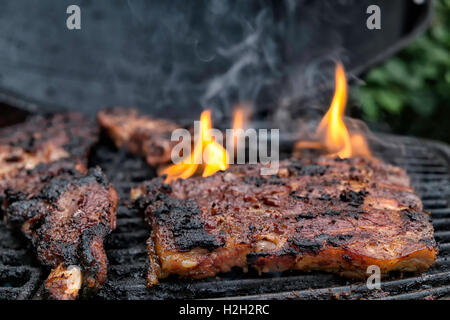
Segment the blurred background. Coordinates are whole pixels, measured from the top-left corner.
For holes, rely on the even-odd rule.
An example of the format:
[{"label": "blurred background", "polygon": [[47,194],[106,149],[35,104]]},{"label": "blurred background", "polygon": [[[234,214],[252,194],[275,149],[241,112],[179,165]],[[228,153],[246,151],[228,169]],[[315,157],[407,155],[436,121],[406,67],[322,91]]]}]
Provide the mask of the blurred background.
[{"label": "blurred background", "polygon": [[361,77],[363,83],[353,91],[353,98],[358,101],[350,111],[353,116],[362,118],[373,128],[405,135],[411,135],[440,140],[450,143],[450,0],[434,0],[434,12],[430,28],[399,53],[372,69]]},{"label": "blurred background", "polygon": [[[78,110],[94,117],[97,110],[111,105],[132,106],[156,116],[191,122],[206,108],[212,108],[216,122],[230,117],[232,108],[242,102],[250,102],[254,108],[254,119],[275,119],[274,126],[288,130],[298,130],[299,124],[294,119],[305,119],[310,115],[318,121],[329,106],[334,88],[334,68],[337,61],[343,61],[352,90],[347,115],[366,121],[372,130],[437,139],[450,143],[450,0],[286,0],[282,1],[266,0],[241,1],[237,0],[157,1],[133,0],[12,0],[3,2],[0,12],[0,97],[1,121],[10,116],[6,105],[18,106],[31,112],[42,111]],[[367,7],[374,5],[380,6],[382,29],[370,30],[366,27]],[[81,30],[67,30],[67,7],[74,4],[81,8]]]}]

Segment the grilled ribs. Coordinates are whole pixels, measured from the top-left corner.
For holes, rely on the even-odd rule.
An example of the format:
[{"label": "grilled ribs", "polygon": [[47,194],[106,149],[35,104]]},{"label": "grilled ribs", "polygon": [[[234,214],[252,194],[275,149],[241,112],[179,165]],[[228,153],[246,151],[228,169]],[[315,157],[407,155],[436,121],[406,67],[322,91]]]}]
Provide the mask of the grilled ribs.
[{"label": "grilled ribs", "polygon": [[203,278],[230,271],[231,267],[254,267],[260,272],[276,272],[291,269],[308,271],[317,270],[336,273],[343,276],[360,279],[365,277],[368,266],[377,264],[383,276],[394,270],[413,272],[423,272],[435,262],[437,250],[429,214],[423,210],[421,201],[411,188],[408,177],[402,169],[378,161],[361,158],[346,159],[321,157],[314,160],[286,160],[280,163],[278,174],[269,176],[260,175],[261,165],[240,165],[206,178],[196,177],[165,184],[161,176],[132,190],[130,194],[136,206],[143,210],[151,229],[151,236],[147,243],[150,265],[147,280],[148,287],[158,283],[158,279],[174,274],[190,278]]},{"label": "grilled ribs", "polygon": [[99,125],[112,139],[118,148],[123,148],[134,154],[145,157],[148,164],[154,166],[169,162],[171,158],[171,151],[175,143],[170,140],[172,131],[178,128],[176,124],[170,121],[139,114],[137,110],[132,108],[109,108],[99,112],[97,117]]},{"label": "grilled ribs", "polygon": [[27,196],[23,199],[16,199],[8,207],[6,213],[7,223],[12,226],[20,227],[25,235],[30,238],[36,250],[39,261],[52,269],[45,283],[46,288],[53,299],[75,299],[82,287],[85,294],[89,294],[99,289],[106,279],[107,267],[107,260],[103,245],[103,238],[115,228],[116,217],[115,215],[118,199],[116,192],[98,167],[89,170],[87,175],[83,175],[76,170],[67,170],[41,186],[34,196]]},{"label": "grilled ribs", "polygon": [[[87,156],[90,149],[97,140],[98,132],[97,128],[84,118],[80,113],[62,113],[45,116],[34,116],[22,123],[0,129],[0,198],[4,197],[5,190],[18,188],[24,190],[32,187],[24,185],[37,180],[39,174],[44,175],[44,167],[33,173],[32,170],[40,164],[48,164],[63,159],[67,160],[52,167],[50,174],[56,175],[58,165],[67,168],[72,167],[81,171],[85,170],[87,163]],[[28,175],[30,180],[26,181]],[[22,187],[17,186],[22,183]]]}]

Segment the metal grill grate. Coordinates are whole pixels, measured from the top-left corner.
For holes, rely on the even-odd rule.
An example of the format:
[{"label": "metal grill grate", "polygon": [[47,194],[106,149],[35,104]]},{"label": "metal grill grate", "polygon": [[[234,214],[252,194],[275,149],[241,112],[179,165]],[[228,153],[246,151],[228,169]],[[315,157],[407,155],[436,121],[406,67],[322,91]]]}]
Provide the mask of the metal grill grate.
[{"label": "metal grill grate", "polygon": [[[430,211],[435,231],[435,236],[440,246],[440,254],[435,265],[423,275],[415,276],[404,274],[397,274],[382,282],[382,291],[369,291],[363,283],[353,283],[348,280],[334,275],[317,272],[313,273],[289,272],[259,276],[253,270],[246,274],[239,270],[210,279],[198,280],[184,280],[173,277],[163,280],[158,286],[148,289],[145,285],[145,275],[147,268],[147,259],[145,243],[149,233],[141,215],[135,209],[129,209],[127,201],[130,187],[155,176],[154,170],[148,167],[144,161],[117,150],[106,142],[97,147],[91,160],[91,165],[97,164],[101,166],[117,189],[122,200],[118,211],[117,228],[109,237],[106,244],[109,266],[108,280],[99,294],[98,299],[163,299],[186,298],[281,299],[328,299],[332,298],[349,299],[367,298],[372,299],[411,299],[436,298],[450,295],[450,152],[448,147],[412,138],[392,137],[382,137],[387,146],[375,151],[376,155],[391,163],[401,166],[407,170],[416,190],[422,198],[425,208]],[[33,297],[42,285],[44,275],[37,266],[21,239],[0,226],[0,299],[28,299]]]},{"label": "metal grill grate", "polygon": [[0,224],[0,300],[25,299],[30,299],[37,288],[41,281],[41,273],[40,268],[34,266],[34,263],[24,247],[21,239],[10,232],[4,225]]}]

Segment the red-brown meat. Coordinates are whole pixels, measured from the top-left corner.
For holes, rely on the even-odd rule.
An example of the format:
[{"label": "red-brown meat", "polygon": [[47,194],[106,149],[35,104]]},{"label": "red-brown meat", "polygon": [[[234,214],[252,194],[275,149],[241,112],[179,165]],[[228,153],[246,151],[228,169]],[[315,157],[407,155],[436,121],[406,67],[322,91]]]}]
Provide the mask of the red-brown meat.
[{"label": "red-brown meat", "polygon": [[281,162],[278,174],[269,176],[260,175],[261,165],[234,166],[227,170],[206,178],[199,177],[176,181],[169,185],[159,178],[131,191],[131,196],[137,206],[144,210],[152,231],[148,244],[150,267],[147,279],[149,287],[171,274],[192,278],[203,278],[230,271],[232,267],[246,268],[251,266],[262,272],[282,271],[290,269],[327,271],[353,278],[364,278],[369,265],[378,265],[384,275],[393,270],[417,272],[423,272],[435,262],[437,250],[429,214],[423,210],[421,201],[411,188],[408,177],[402,169],[374,160],[359,158],[345,159],[321,157],[315,160],[289,160]]},{"label": "red-brown meat", "polygon": [[[34,188],[33,183],[41,184],[39,175],[44,176],[47,169],[41,165],[59,162],[49,168],[49,176],[55,176],[65,170],[74,169],[84,171],[87,165],[87,158],[89,151],[98,139],[98,128],[79,113],[62,113],[44,116],[33,116],[23,123],[0,129],[0,198],[3,198],[7,189],[21,191],[26,191]],[[38,165],[42,166],[33,172]]]},{"label": "red-brown meat", "polygon": [[45,284],[50,296],[55,299],[75,299],[78,295],[80,288],[86,293],[98,290],[106,280],[107,268],[107,260],[103,245],[103,238],[115,228],[118,197],[115,191],[98,167],[90,170],[86,176],[76,171],[55,177],[45,184],[36,195],[12,202],[7,209],[6,216],[9,225],[21,227],[25,235],[31,239],[41,263],[53,268]]},{"label": "red-brown meat", "polygon": [[170,140],[172,131],[178,128],[176,124],[168,120],[158,119],[144,115],[140,115],[136,109],[128,108],[111,108],[100,111],[97,117],[99,124],[102,128],[111,138],[119,148],[124,148],[130,152],[145,157],[148,164],[154,166],[169,162],[171,158],[171,151],[175,143]]}]

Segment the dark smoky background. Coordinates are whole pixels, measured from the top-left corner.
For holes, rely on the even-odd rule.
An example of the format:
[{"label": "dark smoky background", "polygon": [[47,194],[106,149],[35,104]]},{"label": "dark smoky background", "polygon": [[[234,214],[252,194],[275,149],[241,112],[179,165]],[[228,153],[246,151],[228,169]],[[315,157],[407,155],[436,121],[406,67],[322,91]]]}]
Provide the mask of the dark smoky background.
[{"label": "dark smoky background", "polygon": [[[201,109],[213,108],[214,119],[229,118],[233,106],[242,101],[254,106],[254,116],[261,119],[271,116],[279,127],[296,130],[298,124],[294,119],[322,113],[328,108],[332,96],[334,65],[339,60],[344,62],[352,83],[358,83],[358,75],[391,51],[400,38],[413,31],[422,14],[412,1],[392,1],[352,0],[318,1],[299,0],[277,1],[262,0],[258,1],[215,0],[207,1],[149,1],[139,0],[55,1],[47,0],[23,1],[3,1],[0,13],[0,88],[37,102],[38,108],[79,110],[94,115],[97,110],[106,106],[134,106],[153,115],[178,119],[182,122],[197,119]],[[380,5],[383,14],[383,30],[368,30],[366,26],[367,7],[372,4]],[[66,7],[75,3],[81,7],[81,30],[67,30],[66,25]]]}]

